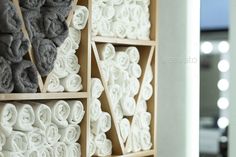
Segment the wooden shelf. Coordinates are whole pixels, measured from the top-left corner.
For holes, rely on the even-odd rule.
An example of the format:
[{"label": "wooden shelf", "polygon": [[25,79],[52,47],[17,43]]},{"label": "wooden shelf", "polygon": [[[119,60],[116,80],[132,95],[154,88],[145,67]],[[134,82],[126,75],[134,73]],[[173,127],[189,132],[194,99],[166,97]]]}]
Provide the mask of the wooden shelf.
[{"label": "wooden shelf", "polygon": [[139,157],[150,156],[154,156],[155,154],[155,150],[153,149],[154,150],[143,151],[135,153],[128,154],[119,156],[111,156],[114,157]]},{"label": "wooden shelf", "polygon": [[41,100],[58,99],[73,99],[88,98],[88,93],[86,92],[79,92],[77,93],[20,93],[4,94],[0,94],[0,101],[9,101],[26,100]]},{"label": "wooden shelf", "polygon": [[138,40],[126,39],[112,38],[108,37],[94,36],[96,37],[92,37],[92,41],[100,43],[110,43],[114,44],[127,45],[145,46],[156,46],[157,42],[152,40]]}]

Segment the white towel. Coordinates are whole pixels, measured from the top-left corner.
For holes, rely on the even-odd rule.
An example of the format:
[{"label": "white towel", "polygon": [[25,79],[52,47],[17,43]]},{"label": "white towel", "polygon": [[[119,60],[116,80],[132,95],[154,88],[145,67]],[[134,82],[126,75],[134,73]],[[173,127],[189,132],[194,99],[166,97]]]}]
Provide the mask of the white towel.
[{"label": "white towel", "polygon": [[110,98],[112,102],[112,105],[117,105],[118,104],[120,99],[121,99],[122,95],[122,91],[120,86],[117,84],[112,84],[114,85],[110,85],[108,86]]},{"label": "white towel", "polygon": [[4,155],[1,151],[0,153],[0,157],[4,157]]},{"label": "white towel", "polygon": [[7,151],[3,151],[3,153],[2,151],[3,157],[24,157],[26,156],[22,153],[14,152]]},{"label": "white towel", "polygon": [[93,24],[92,25],[98,22],[102,17],[102,12],[101,5],[94,3],[93,2],[92,9],[92,20]]},{"label": "white towel", "polygon": [[110,20],[114,17],[115,13],[115,7],[114,9],[113,5],[108,5],[106,4],[101,7],[102,9],[102,17],[106,19]]},{"label": "white towel", "polygon": [[3,104],[4,103],[0,103],[0,130],[4,132],[4,134],[8,136],[10,133],[11,135],[13,125],[16,123],[17,117],[17,112],[16,108],[13,104],[9,103]]},{"label": "white towel", "polygon": [[102,145],[103,145],[105,141],[107,138],[106,139],[106,134],[101,132],[102,133],[97,134],[94,139],[94,141],[96,145],[97,148],[98,146],[98,148]]},{"label": "white towel", "polygon": [[125,148],[125,152],[128,153],[132,152],[133,147],[132,144],[132,133],[130,130],[130,133],[127,139],[126,145]]},{"label": "white towel", "polygon": [[126,118],[125,118],[121,120],[119,124],[119,128],[123,143],[125,143],[130,133],[130,121]]},{"label": "white towel", "polygon": [[59,131],[59,132],[61,135],[60,141],[65,143],[69,145],[73,143],[77,143],[75,142],[78,141],[80,137],[81,131],[80,126],[78,125],[70,125],[66,127],[67,128],[61,129]]},{"label": "white towel", "polygon": [[122,4],[124,0],[112,0],[114,5],[121,5]]},{"label": "white towel", "polygon": [[41,153],[37,150],[31,149],[29,150],[23,154],[27,157],[41,157],[40,154]]},{"label": "white towel", "polygon": [[52,147],[44,147],[40,149],[39,150],[39,156],[42,157],[54,157],[54,153]]},{"label": "white towel", "polygon": [[110,60],[114,58],[115,56],[116,51],[115,53],[115,47],[111,44],[102,44],[97,46],[98,48],[99,53],[100,51],[101,56],[101,60]]},{"label": "white towel", "polygon": [[128,70],[130,75],[136,77],[136,78],[140,78],[142,73],[142,70],[139,64],[135,63],[131,63],[129,66],[129,69]]},{"label": "white towel", "polygon": [[102,72],[102,76],[103,75],[106,82],[108,82],[110,77],[110,61],[101,61],[100,64]]},{"label": "white towel", "polygon": [[98,31],[99,29],[98,34],[99,35],[107,37],[111,37],[113,36],[112,27],[112,21],[110,20],[104,19],[102,18],[98,23]]},{"label": "white towel", "polygon": [[80,121],[82,121],[85,114],[84,108],[82,102],[80,101],[76,101],[76,100],[74,101],[68,101],[68,103],[71,109],[70,108],[70,113],[68,119],[67,119],[69,123],[69,124],[73,124],[76,125],[80,123],[82,122]]},{"label": "white towel", "polygon": [[15,131],[16,130],[23,131],[31,131],[33,129],[32,125],[34,124],[35,120],[35,116],[32,106],[31,106],[28,104],[23,104],[14,102],[14,103],[16,106],[17,111],[18,113],[17,120],[14,126]]},{"label": "white towel", "polygon": [[120,69],[125,70],[128,68],[129,64],[130,61],[129,56],[128,54],[122,51],[120,51],[116,53],[115,60],[116,63],[115,63]]},{"label": "white towel", "polygon": [[112,28],[113,31],[115,36],[119,38],[125,38],[127,35],[127,25],[125,21],[117,21],[113,23]]},{"label": "white towel", "polygon": [[133,21],[129,21],[127,24],[127,30],[126,31],[128,40],[129,39],[137,39],[138,24],[137,22]]},{"label": "white towel", "polygon": [[68,54],[63,58],[65,59],[65,63],[66,71],[70,74],[77,74],[79,72],[80,68],[80,66],[78,62],[78,58],[75,54],[71,53],[72,54]]},{"label": "white towel", "polygon": [[2,151],[2,147],[5,145],[6,141],[6,137],[3,133],[3,131],[2,133],[0,129],[0,153]]},{"label": "white towel", "polygon": [[[121,21],[119,20],[125,21],[129,21],[129,17],[130,13],[128,12],[130,12],[129,7],[129,5],[123,4],[124,5],[119,5],[115,6],[116,11],[115,18],[117,21]],[[127,0],[124,0],[125,3]]]},{"label": "white towel", "polygon": [[140,113],[136,113],[133,119],[133,121],[134,125],[139,127],[140,129],[144,129],[149,130],[149,127],[151,123],[151,114],[148,112],[138,112]]},{"label": "white towel", "polygon": [[104,90],[104,88],[100,79],[96,78],[92,78],[91,81],[91,97],[94,98],[99,98]]},{"label": "white towel", "polygon": [[136,2],[137,4],[149,6],[150,4],[150,0],[136,0]]},{"label": "white towel", "polygon": [[40,148],[46,144],[46,141],[44,133],[43,134],[42,130],[36,128],[32,131],[27,133],[28,141],[28,148],[33,149],[31,148],[38,149]]},{"label": "white towel", "polygon": [[90,105],[90,121],[93,122],[97,121],[100,116],[102,113],[101,107],[101,103],[100,100],[96,99],[92,99]]},{"label": "white towel", "polygon": [[130,13],[129,11],[130,15],[130,20],[133,21],[139,22],[140,19],[138,18],[142,17],[143,11],[141,6],[136,4],[131,4],[129,5]]},{"label": "white towel", "polygon": [[145,84],[141,92],[142,92],[141,95],[142,93],[142,98],[147,101],[148,100],[152,97],[153,93],[153,88],[151,84]]},{"label": "white towel", "polygon": [[143,99],[141,99],[137,104],[136,109],[135,113],[136,111],[136,113],[143,112],[147,112],[147,102]]},{"label": "white towel", "polygon": [[141,130],[140,133],[140,142],[142,150],[150,150],[152,146],[151,137],[151,135],[149,131],[144,129],[145,130]]},{"label": "white towel", "polygon": [[95,154],[96,150],[96,145],[92,139],[89,139],[89,156],[93,156]]},{"label": "white towel", "polygon": [[140,59],[140,57],[139,50],[135,47],[128,47],[125,52],[129,55],[130,62],[134,63],[138,63]]},{"label": "white towel", "polygon": [[140,83],[138,79],[134,77],[130,77],[129,81],[130,95],[132,97],[133,97],[138,94],[140,87]]},{"label": "white towel", "polygon": [[80,30],[84,29],[87,23],[88,17],[89,17],[89,13],[88,9],[84,6],[81,6],[77,5],[76,7],[72,21],[72,25],[75,29]]},{"label": "white towel", "polygon": [[97,121],[91,124],[92,126],[92,132],[96,135],[100,133],[101,132],[106,132],[110,130],[111,128],[111,117],[109,113],[103,112]]},{"label": "white towel", "polygon": [[114,111],[116,119],[117,122],[121,121],[123,117],[124,117],[123,112],[120,105],[119,104],[114,107]]},{"label": "white towel", "polygon": [[70,92],[77,92],[83,89],[83,87],[81,83],[82,83],[82,78],[77,74],[71,74],[69,75],[65,78],[61,80],[61,85],[63,85],[65,89],[65,91]]},{"label": "white towel", "polygon": [[106,139],[103,145],[102,145],[97,149],[95,154],[98,156],[108,156],[112,154],[112,142],[110,140]]},{"label": "white towel", "polygon": [[62,54],[66,55],[70,53],[73,53],[74,51],[74,50],[78,49],[79,46],[78,43],[76,43],[72,37],[67,37],[64,41],[59,48],[61,51],[58,52],[62,52]]},{"label": "white towel", "polygon": [[99,32],[99,22],[98,20],[96,24],[93,20],[92,25],[92,36],[97,36]]},{"label": "white towel", "polygon": [[141,143],[140,138],[140,130],[137,128],[133,127],[131,131],[132,133],[131,132],[132,136],[132,150],[133,152],[137,152],[141,151],[141,145],[140,141]]},{"label": "white towel", "polygon": [[29,103],[32,105],[35,115],[35,123],[32,125],[34,126],[41,129],[45,130],[48,125],[51,124],[51,110],[47,105],[39,103],[31,102]]},{"label": "white towel", "polygon": [[68,145],[68,149],[69,153],[68,152],[68,157],[81,157],[81,147],[79,143],[74,143],[76,144]]},{"label": "white towel", "polygon": [[117,66],[111,65],[114,64],[115,64],[115,62],[111,62],[109,63],[110,65],[110,71],[109,76],[110,74],[109,80],[109,84],[113,84],[115,83],[113,82],[118,80],[119,82],[119,80],[122,76],[123,74],[121,69]]},{"label": "white towel", "polygon": [[58,76],[58,74],[57,76],[54,72],[50,74],[49,85],[48,83],[47,91],[50,92],[63,92],[64,91],[64,87],[60,84],[60,80]]},{"label": "white towel", "polygon": [[145,83],[147,84],[151,83],[151,82],[153,79],[153,73],[152,68],[149,64],[148,66],[145,78]]},{"label": "white towel", "polygon": [[[54,67],[52,71],[57,77],[59,80],[59,78],[63,78],[67,76],[68,74],[68,72],[66,70],[66,64],[65,55],[61,53],[58,53],[57,56],[56,61],[55,59]],[[54,77],[53,79],[55,79]],[[58,84],[57,86],[59,86]]]},{"label": "white towel", "polygon": [[52,101],[48,103],[47,103],[51,109],[52,115],[52,122],[56,124],[60,128],[64,128],[68,126],[68,124],[67,119],[70,113],[70,108],[69,104],[65,101],[61,100],[57,101]]},{"label": "white towel", "polygon": [[67,157],[68,155],[68,149],[65,143],[61,142],[56,143],[53,147],[54,151],[54,157]]},{"label": "white towel", "polygon": [[47,142],[49,146],[52,146],[57,143],[61,136],[59,133],[59,129],[58,129],[57,125],[56,125],[53,123],[52,123],[48,126],[47,127],[45,131],[45,137]]},{"label": "white towel", "polygon": [[127,116],[133,116],[135,112],[136,108],[136,103],[133,97],[130,97],[126,96],[122,98],[121,101],[121,107],[124,115]]},{"label": "white towel", "polygon": [[7,138],[5,145],[3,147],[4,150],[15,152],[25,152],[27,150],[28,144],[28,140],[26,134],[22,132],[13,131],[11,135]]},{"label": "white towel", "polygon": [[80,44],[81,38],[81,31],[76,29],[72,27],[69,27],[69,38],[73,39],[73,40],[76,44]]}]

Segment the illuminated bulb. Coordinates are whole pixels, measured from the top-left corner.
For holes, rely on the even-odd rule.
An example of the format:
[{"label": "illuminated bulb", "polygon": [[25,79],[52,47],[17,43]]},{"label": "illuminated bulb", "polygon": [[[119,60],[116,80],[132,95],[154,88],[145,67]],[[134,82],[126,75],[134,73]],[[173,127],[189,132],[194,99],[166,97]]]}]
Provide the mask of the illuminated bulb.
[{"label": "illuminated bulb", "polygon": [[201,45],[201,51],[206,54],[210,54],[213,50],[213,44],[211,42],[205,41],[207,42],[203,42]]},{"label": "illuminated bulb", "polygon": [[219,127],[219,128],[224,129],[229,125],[229,121],[228,118],[224,117],[222,117],[218,119],[217,123]]},{"label": "illuminated bulb", "polygon": [[223,91],[227,91],[229,87],[229,83],[227,79],[222,79],[218,81],[218,85],[217,85],[219,89],[219,90]]},{"label": "illuminated bulb", "polygon": [[229,43],[226,41],[221,41],[218,46],[218,50],[222,53],[227,53],[229,51],[230,47]]},{"label": "illuminated bulb", "polygon": [[223,97],[221,97],[217,102],[218,107],[223,110],[227,109],[229,106],[229,102],[227,98]]},{"label": "illuminated bulb", "polygon": [[227,72],[229,70],[230,66],[229,62],[226,60],[221,60],[218,64],[218,68],[220,72]]}]

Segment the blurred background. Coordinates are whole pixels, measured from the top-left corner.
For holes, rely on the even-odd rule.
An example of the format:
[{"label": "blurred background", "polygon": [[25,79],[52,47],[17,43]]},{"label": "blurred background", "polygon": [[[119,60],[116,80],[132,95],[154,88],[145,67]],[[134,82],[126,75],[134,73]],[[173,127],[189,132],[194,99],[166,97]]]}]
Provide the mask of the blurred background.
[{"label": "blurred background", "polygon": [[228,149],[228,137],[229,115],[229,85],[230,87],[229,78],[229,73],[230,65],[229,61],[230,49],[228,32],[229,24],[229,0],[201,0],[201,17],[200,24],[201,22],[200,53],[200,143],[199,147],[200,149],[200,157],[227,157]]}]

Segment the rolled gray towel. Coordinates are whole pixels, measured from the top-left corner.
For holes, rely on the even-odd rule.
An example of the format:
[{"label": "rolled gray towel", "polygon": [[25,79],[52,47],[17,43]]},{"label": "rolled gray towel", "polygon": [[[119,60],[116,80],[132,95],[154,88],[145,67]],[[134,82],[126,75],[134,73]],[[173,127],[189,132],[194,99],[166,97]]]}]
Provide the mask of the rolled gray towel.
[{"label": "rolled gray towel", "polygon": [[14,35],[8,34],[0,34],[0,56],[2,56],[6,59],[14,63],[16,63],[22,61],[23,57],[27,52],[29,47],[29,42],[24,36],[22,32],[18,32],[20,33],[15,33]]},{"label": "rolled gray towel", "polygon": [[12,92],[14,88],[14,84],[12,78],[12,72],[10,64],[2,57],[0,57],[0,93],[10,93]]},{"label": "rolled gray towel", "polygon": [[72,0],[46,0],[45,5],[45,6],[54,7],[68,7],[72,4]]},{"label": "rolled gray towel", "polygon": [[40,11],[36,10],[34,10],[22,9],[24,19],[27,30],[28,31],[29,37],[32,42],[33,38],[44,38],[45,36],[43,26],[43,22],[42,17]]},{"label": "rolled gray towel", "polygon": [[23,60],[21,62],[14,64],[12,64],[13,79],[15,84],[14,91],[14,92],[21,93],[33,93],[37,92],[38,84],[38,79],[37,70],[35,66],[31,61]]},{"label": "rolled gray towel", "polygon": [[13,4],[10,0],[0,0],[0,32],[3,33],[12,33],[19,32],[21,27],[21,22],[20,18],[17,13],[16,10],[16,9]]},{"label": "rolled gray towel", "polygon": [[42,13],[49,12],[58,12],[56,13],[61,14],[64,18],[68,17],[69,14],[72,8],[72,6],[68,6],[70,7],[42,7],[41,10]]},{"label": "rolled gray towel", "polygon": [[54,43],[51,41],[47,39],[40,39],[38,40],[34,40],[32,43],[34,50],[35,54],[34,52],[36,63],[36,65],[38,70],[41,75],[42,76],[46,76],[52,71],[54,67],[54,63],[56,59],[57,53],[57,49]]},{"label": "rolled gray towel", "polygon": [[64,17],[60,14],[56,12],[45,12],[43,13],[44,19],[44,30],[46,37],[47,38],[51,40],[59,47],[64,41],[68,36],[68,27]]},{"label": "rolled gray towel", "polygon": [[45,0],[20,0],[19,2],[21,7],[28,9],[40,9],[41,6],[42,8],[43,4],[44,6]]}]

